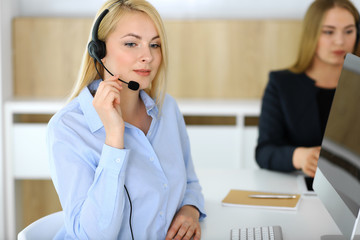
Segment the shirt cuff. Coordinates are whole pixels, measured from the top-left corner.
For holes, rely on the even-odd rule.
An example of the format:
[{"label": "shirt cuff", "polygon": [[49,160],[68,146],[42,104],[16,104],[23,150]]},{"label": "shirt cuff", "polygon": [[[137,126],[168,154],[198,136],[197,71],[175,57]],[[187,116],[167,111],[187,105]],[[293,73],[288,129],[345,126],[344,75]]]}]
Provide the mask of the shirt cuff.
[{"label": "shirt cuff", "polygon": [[98,167],[115,172],[119,172],[126,167],[128,160],[128,158],[130,151],[129,149],[120,149],[112,147],[108,145],[104,144],[103,147]]},{"label": "shirt cuff", "polygon": [[195,206],[194,207],[198,210],[200,214],[199,221],[201,221],[207,216],[205,212],[204,207],[203,205],[196,202],[197,201],[191,201],[189,198],[188,200],[184,200],[182,204],[182,206],[189,205]]}]

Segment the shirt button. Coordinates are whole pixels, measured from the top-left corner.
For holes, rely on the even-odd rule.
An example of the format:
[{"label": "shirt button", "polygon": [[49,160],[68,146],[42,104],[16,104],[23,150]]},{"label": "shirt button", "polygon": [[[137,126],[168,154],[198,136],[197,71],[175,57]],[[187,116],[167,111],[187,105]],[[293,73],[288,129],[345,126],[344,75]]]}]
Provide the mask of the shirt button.
[{"label": "shirt button", "polygon": [[150,157],[150,161],[153,162],[154,161],[154,157]]},{"label": "shirt button", "polygon": [[163,184],[164,189],[167,189],[167,185],[168,186],[165,182],[165,184]]},{"label": "shirt button", "polygon": [[164,213],[163,212],[162,210],[159,214],[161,218],[162,217]]},{"label": "shirt button", "polygon": [[119,159],[118,157],[115,161],[116,163],[120,163],[121,161],[120,157]]}]

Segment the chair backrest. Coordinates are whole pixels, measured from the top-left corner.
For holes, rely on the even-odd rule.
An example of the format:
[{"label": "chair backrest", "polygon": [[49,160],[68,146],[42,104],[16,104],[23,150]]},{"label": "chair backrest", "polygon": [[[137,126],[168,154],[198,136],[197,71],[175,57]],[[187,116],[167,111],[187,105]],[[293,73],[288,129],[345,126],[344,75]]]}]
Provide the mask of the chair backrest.
[{"label": "chair backrest", "polygon": [[37,220],[29,225],[20,232],[19,232],[18,236],[18,240],[47,240],[52,239],[64,224],[64,216],[63,211],[59,211],[43,217]]}]

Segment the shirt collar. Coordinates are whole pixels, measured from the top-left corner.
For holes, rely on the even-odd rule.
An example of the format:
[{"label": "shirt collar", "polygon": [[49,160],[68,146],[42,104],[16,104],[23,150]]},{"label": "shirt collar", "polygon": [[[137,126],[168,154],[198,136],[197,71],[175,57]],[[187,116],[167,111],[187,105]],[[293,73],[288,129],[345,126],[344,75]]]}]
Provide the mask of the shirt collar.
[{"label": "shirt collar", "polygon": [[[95,80],[81,91],[78,97],[79,103],[84,114],[84,116],[88,124],[91,131],[94,132],[98,130],[104,126],[92,103],[93,99],[91,92],[96,91],[101,81],[99,78],[99,80]],[[144,91],[140,89],[140,96],[145,106],[148,115],[152,117],[153,119],[157,119],[158,115],[158,109],[154,100]]]},{"label": "shirt collar", "polygon": [[157,119],[158,114],[158,110],[157,106],[155,102],[145,91],[141,90],[140,92],[140,96],[142,100],[143,101],[148,115],[152,117],[153,119]]},{"label": "shirt collar", "polygon": [[96,90],[101,80],[97,80],[92,82],[89,86],[84,88],[80,93],[78,97],[78,100],[82,110],[84,114],[84,116],[88,124],[91,131],[94,132],[98,130],[103,127],[103,124],[93,105],[92,106],[93,97],[91,93],[91,91],[92,91]]}]

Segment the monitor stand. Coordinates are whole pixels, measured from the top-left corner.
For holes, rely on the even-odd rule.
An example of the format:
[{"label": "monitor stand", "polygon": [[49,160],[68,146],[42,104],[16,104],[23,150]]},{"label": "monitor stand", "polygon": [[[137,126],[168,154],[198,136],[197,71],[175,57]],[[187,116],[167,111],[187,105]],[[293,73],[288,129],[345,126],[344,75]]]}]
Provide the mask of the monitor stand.
[{"label": "monitor stand", "polygon": [[322,237],[321,235],[321,240],[345,240],[347,239],[343,236],[341,235],[323,235]]},{"label": "monitor stand", "polygon": [[[323,235],[322,237],[321,235],[321,240],[349,240],[344,237],[345,236],[340,235]],[[360,240],[360,235],[356,235],[352,240]]]}]

